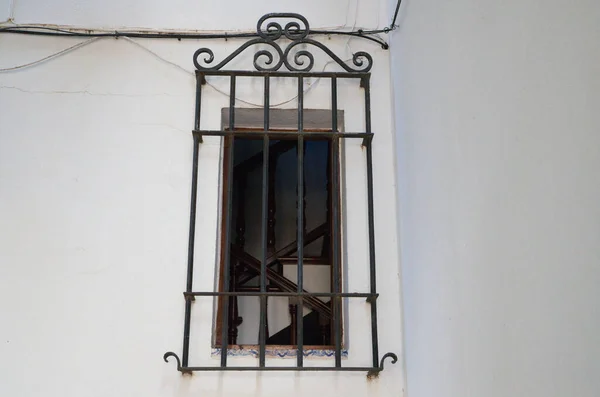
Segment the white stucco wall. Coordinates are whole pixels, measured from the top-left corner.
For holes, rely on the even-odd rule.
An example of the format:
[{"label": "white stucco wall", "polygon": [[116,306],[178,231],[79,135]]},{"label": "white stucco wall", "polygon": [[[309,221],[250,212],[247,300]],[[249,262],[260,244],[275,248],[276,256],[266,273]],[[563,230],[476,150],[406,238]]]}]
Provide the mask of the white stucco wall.
[{"label": "white stucco wall", "polygon": [[[0,396],[257,396],[304,395],[396,396],[404,389],[402,364],[389,365],[377,380],[367,380],[365,373],[203,373],[181,377],[173,362],[165,365],[161,356],[169,349],[181,354],[186,266],[195,81],[190,74],[166,63],[125,39],[102,39],[35,67],[0,75]],[[231,2],[217,9],[213,1],[166,3],[60,1],[52,3],[19,0],[15,8],[15,23],[35,22],[104,27],[127,26],[203,29],[253,29],[258,18],[266,11],[295,11],[306,15],[316,28],[354,23],[355,2],[336,1],[325,4],[288,2]],[[366,50],[374,55],[372,86],[373,110],[376,226],[381,354],[390,351],[402,355],[395,203],[394,155],[388,52],[369,42],[353,41],[348,44],[355,50]],[[214,287],[219,189],[220,140],[207,138],[200,150],[195,289],[206,290]],[[364,290],[368,285],[368,258],[365,231],[364,153],[357,144],[345,148],[347,226],[345,240],[349,290]],[[78,43],[80,39],[0,35],[0,69],[30,62]],[[136,41],[190,72],[193,51],[202,46],[213,48],[217,59],[237,48],[241,41]],[[344,365],[370,365],[370,339],[367,304],[361,300],[349,305],[352,320],[347,326],[350,354]],[[194,302],[190,365],[219,365],[210,355],[212,305],[209,299]],[[340,107],[346,110],[346,130],[362,128],[361,89],[348,83],[340,86]],[[208,86],[204,95],[203,126],[219,129],[220,109],[229,101]],[[387,21],[387,9],[362,2],[357,26],[374,27],[378,20]],[[329,86],[316,86],[305,98],[305,107],[327,107]],[[242,83],[237,91],[240,98],[260,103],[261,91],[253,90],[252,83]],[[348,59],[347,38],[332,37],[326,44]],[[272,103],[291,98],[296,84],[273,94]],[[255,358],[229,360],[233,365],[256,365]],[[331,361],[307,360],[307,365],[332,365]],[[267,365],[293,365],[292,361],[271,360]],[[228,85],[217,81],[214,85],[225,90]]]},{"label": "white stucco wall", "polygon": [[10,14],[11,10],[11,0],[0,0],[0,22],[3,22],[9,19]]},{"label": "white stucco wall", "polygon": [[401,28],[393,34],[392,45],[398,155],[403,293],[405,311],[407,387],[409,397],[503,397],[600,396],[600,293],[598,287],[600,279],[600,134],[600,46],[600,5],[595,1],[520,1],[462,0],[456,1],[404,0],[399,21]]}]

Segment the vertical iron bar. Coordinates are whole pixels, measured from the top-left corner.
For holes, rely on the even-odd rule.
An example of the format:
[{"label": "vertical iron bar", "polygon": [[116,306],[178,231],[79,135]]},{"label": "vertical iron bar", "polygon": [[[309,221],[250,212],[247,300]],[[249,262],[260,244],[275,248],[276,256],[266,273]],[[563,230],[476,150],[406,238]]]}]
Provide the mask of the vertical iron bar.
[{"label": "vertical iron bar", "polygon": [[[260,276],[260,292],[266,292],[266,269],[268,252],[267,251],[267,229],[268,207],[268,190],[269,146],[270,144],[268,135],[265,135],[263,141],[263,158],[262,181],[262,227],[261,231],[262,243],[262,256]],[[266,319],[267,315],[266,310],[266,296],[260,296],[260,317],[259,340],[260,347],[259,356],[259,367],[265,367],[266,345]],[[264,99],[263,103],[264,109],[264,130],[268,132],[269,126],[269,109],[270,81],[268,76],[264,76]]]},{"label": "vertical iron bar", "polygon": [[[369,242],[370,274],[370,291],[373,295],[377,292],[376,285],[376,271],[375,248],[374,225],[374,209],[373,186],[372,148],[372,141],[368,139],[366,147],[367,173],[368,224]],[[373,297],[369,299],[371,306],[372,353],[373,355],[373,367],[378,367],[379,363],[378,344],[377,317],[377,312],[376,299]],[[371,133],[371,117],[370,82],[369,77],[365,77],[362,82],[365,92],[365,125],[367,133]]]},{"label": "vertical iron bar", "polygon": [[[334,292],[340,292],[340,274],[339,241],[340,235],[339,206],[340,202],[339,191],[340,187],[339,168],[339,139],[335,136],[332,140],[332,161],[331,170],[333,171],[332,180],[332,203],[333,221],[331,237],[333,240],[333,282]],[[341,367],[341,302],[339,297],[332,297],[332,304],[334,325],[335,367]],[[338,132],[337,107],[337,79],[332,77],[331,82],[332,112],[332,132]]]},{"label": "vertical iron bar", "polygon": [[[224,270],[223,273],[224,277],[223,290],[228,292],[230,289],[230,273],[231,229],[232,190],[233,174],[234,141],[235,137],[231,136],[228,149],[227,180],[227,206],[225,224],[226,229],[225,234]],[[228,331],[229,323],[228,313],[229,299],[225,298],[223,302],[221,340],[221,367],[226,367],[227,363],[228,339]],[[232,74],[230,82],[229,128],[230,132],[235,130],[235,103],[236,77]]]},{"label": "vertical iron bar", "polygon": [[[297,289],[299,293],[303,292],[303,275],[304,221],[304,140],[303,136],[298,136],[297,163],[297,254],[298,258],[297,269]],[[297,301],[298,308],[296,313],[297,319],[296,323],[297,327],[297,367],[303,367],[303,299],[299,298]],[[303,132],[303,110],[304,102],[303,77],[298,77],[298,131]]]},{"label": "vertical iron bar", "polygon": [[[192,173],[189,228],[188,243],[187,275],[186,286],[186,292],[192,292],[193,284],[193,270],[194,252],[195,232],[196,216],[197,194],[198,163],[199,151],[199,144],[201,140],[199,133],[193,132],[193,156]],[[184,326],[184,332],[182,358],[182,367],[188,367],[191,314],[191,308],[192,300],[187,298],[185,303]],[[194,124],[196,132],[200,129],[200,116],[201,102],[202,82],[203,77],[197,76],[196,93],[195,118]]]},{"label": "vertical iron bar", "polygon": [[[241,172],[236,174],[234,170],[233,176],[238,195],[237,203],[234,199],[231,205],[236,205],[237,213],[235,222],[236,234],[235,244],[239,249],[244,250],[245,246],[246,216],[245,205],[245,201],[241,199],[245,193],[247,182],[247,173]],[[229,340],[231,344],[237,344],[238,332],[238,328],[240,324],[239,309],[239,298],[236,296],[230,296],[229,311],[230,320],[229,335]],[[234,263],[230,270],[231,274],[230,283],[232,283],[232,290],[236,291],[239,279],[238,269],[242,266],[238,260],[234,260]]]},{"label": "vertical iron bar", "polygon": [[291,320],[290,329],[290,344],[295,345],[297,344],[297,339],[298,335],[297,328],[297,312],[299,306],[295,298],[289,299],[289,303],[288,307]]},{"label": "vertical iron bar", "polygon": [[201,98],[202,86],[206,78],[202,75],[196,75],[196,93],[195,114],[195,118],[194,129],[196,130],[200,130],[200,125],[201,105]]}]

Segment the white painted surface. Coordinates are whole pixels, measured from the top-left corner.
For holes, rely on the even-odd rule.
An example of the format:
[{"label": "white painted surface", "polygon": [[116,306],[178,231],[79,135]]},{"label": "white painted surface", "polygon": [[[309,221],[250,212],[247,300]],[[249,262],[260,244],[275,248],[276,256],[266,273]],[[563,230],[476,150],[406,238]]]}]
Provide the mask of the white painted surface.
[{"label": "white painted surface", "polygon": [[407,386],[409,397],[540,397],[563,396],[594,397],[600,395],[600,294],[598,286],[600,279],[600,134],[600,48],[600,5],[595,1],[520,1],[462,0],[450,2],[405,0],[402,7],[399,30],[394,33],[392,45],[398,151],[403,292],[405,313]]},{"label": "white painted surface", "polygon": [[[164,364],[162,354],[170,350],[181,353],[186,262],[195,79],[122,39],[105,39],[33,68],[0,75],[0,395],[5,396],[244,396],[314,395],[397,396],[403,388],[402,367],[389,365],[378,380],[368,381],[363,373],[203,373],[183,378],[172,363]],[[380,328],[380,354],[391,351],[401,354],[399,292],[391,115],[388,53],[369,43],[356,41],[350,46],[373,53],[373,129],[378,132],[374,144],[376,226]],[[143,9],[136,20],[119,18],[123,2],[102,3],[103,18],[79,10],[92,5],[55,2],[53,12],[42,3],[22,0],[17,3],[16,22],[52,22],[76,25],[119,24],[188,28],[188,17],[224,20],[215,27],[251,27],[264,10],[252,9],[225,20],[219,13],[185,11],[185,7]],[[213,289],[215,276],[220,154],[220,140],[207,138],[200,148],[195,284],[197,290]],[[348,289],[354,292],[368,287],[364,154],[358,143],[346,147],[346,197]],[[30,62],[77,43],[76,39],[0,35],[0,69]],[[369,306],[361,299],[348,305],[351,318],[347,325],[350,353],[346,365],[370,365]],[[200,46],[212,47],[218,60],[241,44],[237,41],[186,42],[138,40],[161,56],[191,71],[191,54]],[[212,305],[208,298],[194,303],[190,365],[219,365],[210,355]],[[346,112],[346,127],[360,129],[363,115],[357,84],[340,84],[340,105]],[[219,128],[220,108],[227,105],[227,98],[207,86],[202,124],[207,128]],[[345,11],[316,8],[307,3],[294,10],[336,24]],[[308,94],[304,106],[313,108],[329,106],[328,86],[321,84]],[[259,103],[262,95],[248,82],[239,84],[238,97]],[[273,103],[293,97],[296,83],[273,93]],[[346,39],[333,38],[326,43],[348,58]],[[254,358],[232,359],[232,365],[256,365]],[[248,6],[242,1],[228,5],[228,12]],[[293,365],[290,361],[271,359],[267,365]],[[307,365],[332,365],[331,361],[307,360]],[[37,6],[47,11],[45,19],[35,11]],[[366,21],[377,19],[373,6]],[[226,90],[223,81],[213,84]]]},{"label": "white painted surface", "polygon": [[79,0],[63,0],[51,2],[30,0],[15,0],[15,20],[19,23],[41,23],[105,28],[129,27],[175,29],[212,30],[255,30],[257,18],[245,18],[244,16],[262,15],[274,12],[301,12],[307,17],[313,28],[334,27],[346,26],[350,28],[355,25],[372,28],[387,21],[386,11],[379,7],[379,2],[361,2],[357,0],[329,0],[325,2],[317,0],[305,0],[300,4],[294,0],[233,1],[224,6],[220,1],[204,0],[193,1],[185,0],[159,1],[129,0],[108,2]]},{"label": "white painted surface", "polygon": [[3,22],[9,19],[12,1],[10,0],[0,0],[0,22]]}]

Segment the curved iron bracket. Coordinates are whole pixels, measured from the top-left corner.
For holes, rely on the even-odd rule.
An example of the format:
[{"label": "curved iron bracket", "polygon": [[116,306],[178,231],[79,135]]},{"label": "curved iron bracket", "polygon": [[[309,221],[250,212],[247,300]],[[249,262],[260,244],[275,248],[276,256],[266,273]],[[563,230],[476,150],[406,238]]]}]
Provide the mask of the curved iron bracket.
[{"label": "curved iron bracket", "polygon": [[[304,16],[294,13],[271,13],[265,15],[258,20],[257,27],[257,33],[259,37],[248,41],[239,47],[223,60],[215,65],[210,65],[215,61],[214,53],[211,49],[204,47],[197,50],[193,56],[194,65],[200,71],[209,71],[220,70],[248,48],[257,45],[265,46],[254,54],[253,67],[259,71],[278,71],[284,65],[289,71],[298,72],[310,72],[314,65],[314,55],[305,48],[309,46],[317,47],[330,57],[332,61],[336,63],[347,72],[367,72],[372,68],[373,60],[370,54],[362,51],[353,54],[352,62],[355,67],[349,66],[324,44],[309,38],[310,30],[308,21]],[[271,19],[292,19],[284,27],[277,21],[266,22]],[[284,49],[277,41],[283,38],[291,41]],[[302,48],[295,49],[298,45]]]},{"label": "curved iron bracket", "polygon": [[392,359],[391,363],[394,364],[398,361],[398,356],[394,353],[388,352],[381,358],[380,363],[378,368],[375,368],[371,370],[367,373],[367,377],[370,379],[378,377],[380,372],[384,370],[384,363],[387,357]]},{"label": "curved iron bracket", "polygon": [[168,363],[169,361],[169,357],[174,357],[176,361],[177,365],[177,370],[181,372],[183,373],[181,374],[191,374],[191,371],[188,371],[184,369],[181,365],[181,361],[177,354],[173,352],[166,352],[163,356],[163,360]]},{"label": "curved iron bracket", "polygon": [[163,356],[164,361],[168,363],[169,362],[168,358],[170,357],[174,357],[177,363],[177,370],[181,370],[181,362],[179,358],[176,353],[172,352],[166,352]]}]

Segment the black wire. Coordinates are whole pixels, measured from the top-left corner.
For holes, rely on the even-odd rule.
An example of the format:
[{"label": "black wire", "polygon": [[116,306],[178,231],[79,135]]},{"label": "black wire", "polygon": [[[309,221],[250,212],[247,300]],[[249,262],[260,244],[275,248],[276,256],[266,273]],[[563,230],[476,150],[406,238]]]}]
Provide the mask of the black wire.
[{"label": "black wire", "polygon": [[394,30],[397,28],[396,21],[398,16],[401,3],[402,0],[398,0],[395,11],[393,19],[389,28],[391,29],[389,30]]},{"label": "black wire", "polygon": [[[0,28],[0,33],[7,33],[31,35],[83,37],[91,38],[98,37],[112,37],[117,38],[121,37],[136,38],[171,39],[220,39],[243,38],[250,38],[259,37],[258,33],[196,33],[174,32],[158,32],[154,33],[146,32],[128,32],[124,31],[106,32],[76,32],[50,27],[30,25],[23,25],[19,26],[11,26]],[[379,33],[387,33],[387,28],[382,30],[360,30],[352,32],[325,30],[309,30],[310,35],[339,35],[352,36],[372,41],[379,44],[384,50],[389,48],[389,44],[378,36]]]},{"label": "black wire", "polygon": [[[174,32],[158,32],[154,33],[148,32],[131,32],[121,31],[99,33],[85,32],[76,32],[52,27],[29,25],[22,25],[18,26],[9,26],[0,28],[0,33],[5,33],[48,36],[60,36],[83,37],[91,38],[98,37],[112,37],[117,38],[121,37],[136,38],[169,39],[220,39],[241,38],[250,38],[259,37],[258,33],[196,33]],[[402,0],[398,0],[392,22],[389,26],[382,29],[350,31],[312,30],[308,31],[312,35],[340,35],[351,36],[372,41],[379,44],[384,50],[389,48],[388,43],[377,35],[383,33],[387,34],[397,28],[396,22]]]}]

